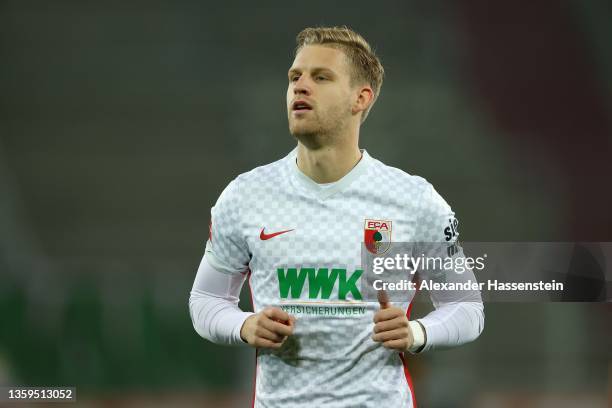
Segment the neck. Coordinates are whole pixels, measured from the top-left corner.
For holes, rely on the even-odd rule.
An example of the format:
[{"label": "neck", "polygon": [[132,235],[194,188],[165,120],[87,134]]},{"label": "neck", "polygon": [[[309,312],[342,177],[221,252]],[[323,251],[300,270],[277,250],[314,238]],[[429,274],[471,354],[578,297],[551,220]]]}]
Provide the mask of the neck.
[{"label": "neck", "polygon": [[362,155],[357,143],[323,146],[316,149],[310,149],[298,140],[297,163],[298,167],[302,172],[313,180],[318,183],[327,183],[334,182],[340,179],[350,172],[353,167],[358,163]]}]

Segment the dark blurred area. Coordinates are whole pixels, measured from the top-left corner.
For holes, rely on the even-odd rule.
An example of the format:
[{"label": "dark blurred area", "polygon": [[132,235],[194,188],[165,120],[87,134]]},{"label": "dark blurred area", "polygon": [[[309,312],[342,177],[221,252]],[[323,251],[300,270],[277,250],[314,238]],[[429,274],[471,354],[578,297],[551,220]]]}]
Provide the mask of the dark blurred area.
[{"label": "dark blurred area", "polygon": [[[253,350],[218,347],[197,336],[191,325],[186,301],[207,239],[210,209],[225,186],[240,173],[281,158],[296,145],[287,128],[285,94],[296,34],[305,26],[345,24],[362,34],[376,49],[387,72],[381,95],[361,130],[361,147],[385,163],[427,178],[452,206],[461,223],[461,238],[466,241],[612,241],[612,23],[612,5],[605,1],[492,2],[478,1],[309,3],[253,2],[88,2],[0,1],[0,385],[77,386],[78,406],[250,406],[254,368]],[[486,327],[479,340],[464,347],[408,358],[420,407],[604,407],[612,403],[611,303],[562,302],[545,304],[486,304]],[[428,312],[422,301],[412,310],[415,317]],[[240,306],[250,308],[247,286]]]}]

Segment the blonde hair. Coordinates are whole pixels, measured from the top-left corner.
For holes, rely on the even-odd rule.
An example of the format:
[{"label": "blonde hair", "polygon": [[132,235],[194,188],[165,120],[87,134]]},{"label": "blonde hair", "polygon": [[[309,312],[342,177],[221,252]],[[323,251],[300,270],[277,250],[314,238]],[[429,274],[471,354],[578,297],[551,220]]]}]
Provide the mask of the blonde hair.
[{"label": "blonde hair", "polygon": [[374,93],[372,102],[368,108],[364,110],[361,119],[361,123],[364,122],[371,108],[379,95],[383,80],[384,74],[384,69],[379,59],[371,47],[363,37],[346,26],[339,27],[311,27],[303,29],[296,37],[296,47],[294,57],[305,45],[324,45],[340,49],[344,52],[352,66],[351,73],[351,85],[362,83],[367,83],[372,89]]}]

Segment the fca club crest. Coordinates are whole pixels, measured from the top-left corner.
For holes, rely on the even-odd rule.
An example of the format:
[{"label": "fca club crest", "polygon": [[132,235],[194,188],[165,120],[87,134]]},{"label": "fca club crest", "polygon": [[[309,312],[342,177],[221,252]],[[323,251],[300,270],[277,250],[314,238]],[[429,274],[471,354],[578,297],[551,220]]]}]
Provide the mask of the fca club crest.
[{"label": "fca club crest", "polygon": [[392,222],[388,220],[376,220],[366,219],[364,229],[364,240],[367,250],[376,255],[382,254],[388,251],[391,245],[391,240]]}]

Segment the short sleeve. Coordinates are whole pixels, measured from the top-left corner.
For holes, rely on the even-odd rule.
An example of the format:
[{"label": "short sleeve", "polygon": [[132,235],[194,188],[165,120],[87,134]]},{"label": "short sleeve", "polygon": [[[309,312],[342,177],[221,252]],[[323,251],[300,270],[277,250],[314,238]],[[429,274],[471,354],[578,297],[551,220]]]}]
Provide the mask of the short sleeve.
[{"label": "short sleeve", "polygon": [[221,194],[211,211],[211,217],[209,233],[209,238],[206,244],[205,256],[210,264],[218,271],[232,274],[239,273],[246,273],[248,269],[248,265],[250,261],[250,254],[246,240],[243,232],[240,207],[243,205],[243,199],[240,195],[238,182],[234,179],[225,189]]},{"label": "short sleeve", "polygon": [[421,198],[419,205],[419,216],[417,228],[417,241],[427,243],[449,243],[451,245],[457,241],[459,235],[458,226],[458,221],[455,217],[455,214],[449,205],[431,185],[427,184]]},{"label": "short sleeve", "polygon": [[[468,264],[458,239],[459,235],[458,222],[452,209],[429,183],[422,196],[419,209],[420,213],[418,221],[416,238],[418,254],[433,259],[428,268],[420,268],[418,272],[420,280],[432,280],[437,282],[456,283],[477,282],[472,269]],[[481,302],[479,290],[453,291],[436,291],[428,291],[435,307],[445,303],[454,302]],[[453,260],[450,267],[447,267],[447,260]]]}]

